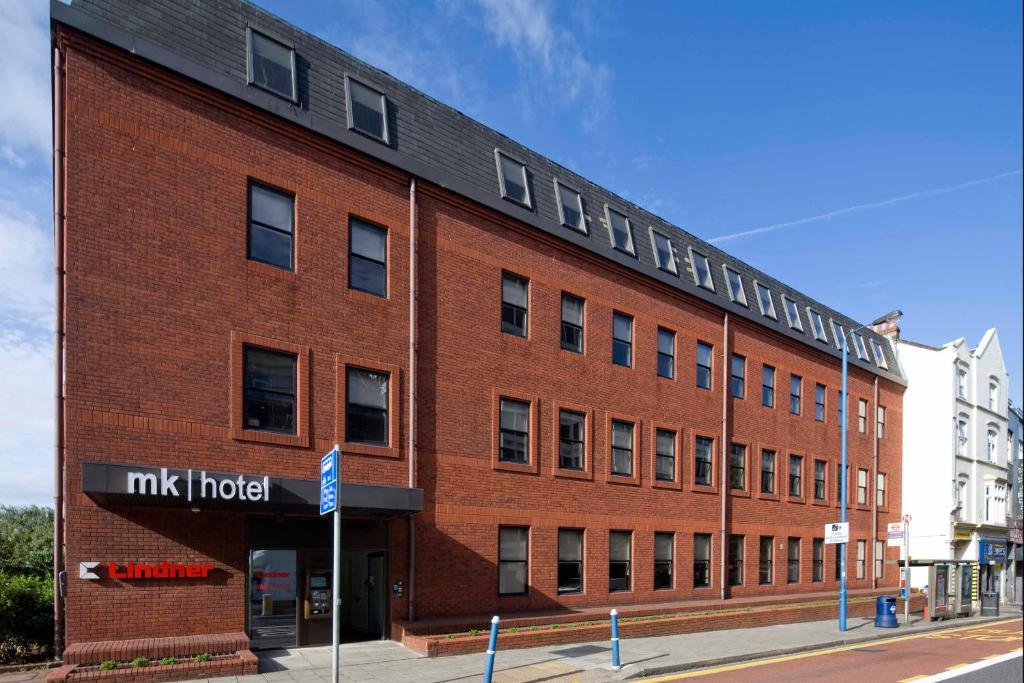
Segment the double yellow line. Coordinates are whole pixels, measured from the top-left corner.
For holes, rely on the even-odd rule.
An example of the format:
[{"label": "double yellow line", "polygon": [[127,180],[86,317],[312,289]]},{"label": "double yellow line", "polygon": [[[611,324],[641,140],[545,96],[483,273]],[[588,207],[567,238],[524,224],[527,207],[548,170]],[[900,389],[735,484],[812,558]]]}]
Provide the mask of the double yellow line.
[{"label": "double yellow line", "polygon": [[1020,622],[1019,618],[947,629],[940,629],[879,640],[870,640],[848,645],[763,659],[716,667],[685,672],[647,679],[643,679],[643,683],[659,683],[693,678],[758,667],[772,664],[821,656],[863,648],[863,647],[895,643],[925,637],[937,633],[945,634],[973,630],[1006,624]]}]

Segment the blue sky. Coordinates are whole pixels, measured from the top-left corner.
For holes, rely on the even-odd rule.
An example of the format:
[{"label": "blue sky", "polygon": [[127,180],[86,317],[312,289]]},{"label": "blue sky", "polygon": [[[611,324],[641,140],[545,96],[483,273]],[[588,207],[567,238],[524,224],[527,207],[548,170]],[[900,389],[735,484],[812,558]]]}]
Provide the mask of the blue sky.
[{"label": "blue sky", "polygon": [[[261,0],[257,3],[419,88],[853,317],[865,321],[896,307],[904,311],[903,336],[936,345],[963,336],[975,345],[988,327],[997,326],[1011,375],[1011,398],[1022,404],[1022,4],[1010,0],[980,3],[662,2],[546,2],[542,0],[305,0]],[[0,65],[0,176],[0,375],[9,382],[0,396],[0,503],[50,502],[52,446],[52,293],[48,5],[41,0],[0,1],[0,40],[8,57]]]}]

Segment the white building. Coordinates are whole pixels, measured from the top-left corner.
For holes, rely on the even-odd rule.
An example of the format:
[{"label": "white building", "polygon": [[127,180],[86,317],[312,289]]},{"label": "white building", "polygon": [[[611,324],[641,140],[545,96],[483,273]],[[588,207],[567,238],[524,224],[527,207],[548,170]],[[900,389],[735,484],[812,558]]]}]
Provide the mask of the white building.
[{"label": "white building", "polygon": [[[912,515],[910,549],[911,559],[966,559],[979,564],[971,568],[978,590],[1000,590],[1001,574],[1006,563],[1009,472],[1007,458],[1007,397],[1009,380],[996,328],[989,329],[973,350],[962,337],[937,348],[898,338],[898,327],[889,332],[896,340],[897,355],[908,383],[903,406],[903,513]],[[911,583],[917,588],[927,583],[926,568],[913,569]]]}]

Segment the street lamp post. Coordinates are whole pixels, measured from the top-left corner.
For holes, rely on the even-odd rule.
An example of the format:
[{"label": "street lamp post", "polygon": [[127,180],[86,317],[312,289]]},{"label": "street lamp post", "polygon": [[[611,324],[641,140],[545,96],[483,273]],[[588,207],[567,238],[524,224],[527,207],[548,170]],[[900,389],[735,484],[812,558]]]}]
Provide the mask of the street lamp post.
[{"label": "street lamp post", "polygon": [[[841,451],[841,522],[847,523],[847,496],[848,486],[847,453],[848,389],[848,338],[869,326],[873,326],[902,315],[901,311],[895,310],[867,324],[863,325],[844,334],[842,341],[842,390]],[[839,606],[839,630],[844,633],[847,629],[847,543],[840,543],[840,583]]]}]

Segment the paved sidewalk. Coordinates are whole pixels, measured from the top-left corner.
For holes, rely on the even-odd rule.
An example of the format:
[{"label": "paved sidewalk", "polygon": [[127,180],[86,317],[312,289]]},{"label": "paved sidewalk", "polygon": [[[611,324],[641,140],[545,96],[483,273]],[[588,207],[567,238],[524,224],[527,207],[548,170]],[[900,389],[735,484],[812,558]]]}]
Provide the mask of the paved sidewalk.
[{"label": "paved sidewalk", "polygon": [[[621,640],[622,671],[615,672],[610,669],[610,647],[608,641],[503,651],[498,643],[494,683],[565,682],[589,683],[615,681],[815,648],[959,626],[965,626],[1021,616],[1021,611],[1004,610],[1000,617],[980,617],[933,623],[923,622],[920,614],[911,616],[912,625],[891,629],[875,628],[871,619],[859,618],[850,619],[848,633],[839,634],[835,620],[678,635]],[[390,640],[341,646],[342,681],[377,683],[459,683],[480,680],[485,662],[483,653],[430,659],[413,653]],[[266,683],[281,681],[317,683],[330,680],[330,647],[317,647],[261,652],[261,675],[208,680],[244,683]]]}]

